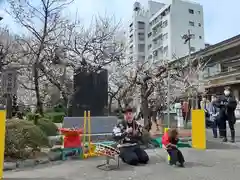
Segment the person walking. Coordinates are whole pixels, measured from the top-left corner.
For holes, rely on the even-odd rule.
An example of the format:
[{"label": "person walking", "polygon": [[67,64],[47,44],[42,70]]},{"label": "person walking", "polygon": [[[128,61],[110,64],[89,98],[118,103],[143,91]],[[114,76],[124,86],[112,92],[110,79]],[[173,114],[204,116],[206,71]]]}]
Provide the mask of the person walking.
[{"label": "person walking", "polygon": [[212,126],[213,136],[215,138],[219,137],[218,136],[219,120],[220,110],[217,106],[216,104],[217,100],[218,100],[216,95],[212,95],[211,102],[209,105],[209,111],[208,109],[210,116],[210,121],[212,122]]},{"label": "person walking", "polygon": [[225,87],[224,94],[225,95],[220,96],[219,101],[218,99],[217,105],[220,109],[220,131],[221,135],[223,138],[223,142],[227,142],[228,141],[227,138],[226,121],[228,121],[229,129],[230,127],[231,137],[231,142],[234,143],[235,141],[235,128],[234,126],[236,122],[235,112],[237,104],[237,102],[234,96],[232,95],[230,87]]},{"label": "person walking", "polygon": [[200,108],[204,110],[205,114],[206,126],[208,128],[212,127],[212,123],[209,118],[210,118],[209,111],[208,112],[209,108],[209,105],[210,103],[206,96],[207,95],[203,95],[202,97],[202,101],[200,103]]},{"label": "person walking", "polygon": [[189,112],[190,110],[188,101],[185,99],[182,103],[182,114],[185,125],[187,127],[189,116]]}]

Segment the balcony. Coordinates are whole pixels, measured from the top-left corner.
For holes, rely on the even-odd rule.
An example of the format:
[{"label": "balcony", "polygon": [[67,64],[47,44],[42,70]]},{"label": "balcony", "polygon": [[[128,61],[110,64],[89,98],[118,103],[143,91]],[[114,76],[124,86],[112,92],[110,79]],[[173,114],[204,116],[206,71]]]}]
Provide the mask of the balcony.
[{"label": "balcony", "polygon": [[204,80],[219,79],[233,76],[240,75],[240,68],[238,69],[237,69],[230,71],[219,72],[219,73],[212,76],[206,76],[202,79]]},{"label": "balcony", "polygon": [[161,42],[157,42],[156,44],[153,44],[153,50],[155,50],[163,47],[163,41],[159,41]]}]

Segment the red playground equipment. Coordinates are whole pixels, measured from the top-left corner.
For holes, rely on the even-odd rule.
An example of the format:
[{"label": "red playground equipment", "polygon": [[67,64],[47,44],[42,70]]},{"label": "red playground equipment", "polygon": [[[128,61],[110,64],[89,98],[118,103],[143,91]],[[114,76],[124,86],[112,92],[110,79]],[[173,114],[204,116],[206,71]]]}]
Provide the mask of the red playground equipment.
[{"label": "red playground equipment", "polygon": [[71,128],[73,129],[67,128],[59,128],[59,130],[63,136],[63,143],[62,156],[62,160],[66,160],[68,155],[71,154],[76,155],[80,155],[78,156],[83,157],[83,153],[82,146],[81,138],[83,131],[82,129],[77,129]]}]

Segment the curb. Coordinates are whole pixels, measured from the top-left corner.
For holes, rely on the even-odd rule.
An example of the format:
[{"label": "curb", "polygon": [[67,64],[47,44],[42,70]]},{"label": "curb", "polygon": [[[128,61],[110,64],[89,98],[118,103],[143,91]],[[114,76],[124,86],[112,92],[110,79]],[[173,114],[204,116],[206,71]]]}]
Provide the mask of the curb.
[{"label": "curb", "polygon": [[12,162],[4,162],[4,165],[3,170],[6,171],[12,171],[14,170],[27,168],[34,167],[39,166],[37,165],[50,164],[52,162],[59,161],[61,159],[61,155],[58,153],[51,152],[47,157],[43,157],[38,159],[29,159],[20,161]]}]

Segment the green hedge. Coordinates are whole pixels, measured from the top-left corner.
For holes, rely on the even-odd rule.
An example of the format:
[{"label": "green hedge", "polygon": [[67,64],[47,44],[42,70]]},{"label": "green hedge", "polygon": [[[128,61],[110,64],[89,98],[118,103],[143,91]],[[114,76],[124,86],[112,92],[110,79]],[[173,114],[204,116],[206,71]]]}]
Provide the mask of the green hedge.
[{"label": "green hedge", "polygon": [[46,113],[44,116],[46,116],[44,117],[51,120],[52,122],[57,123],[62,123],[63,121],[63,117],[64,119],[65,113],[63,112],[54,112],[50,113]]},{"label": "green hedge", "polygon": [[42,147],[47,147],[49,146],[49,142],[47,136],[38,126],[34,125],[32,121],[19,120],[13,119],[15,120],[10,120],[6,121],[6,128],[5,149],[5,156],[18,159],[24,159],[28,157],[31,153],[29,150],[29,148],[36,150]]},{"label": "green hedge", "polygon": [[26,116],[27,120],[31,121],[34,120],[35,114],[30,112],[31,113],[27,113]]},{"label": "green hedge", "polygon": [[[44,114],[44,119],[47,120],[47,119],[53,122],[54,123],[62,123],[63,121],[63,117],[64,119],[65,113],[63,112],[49,112]],[[28,113],[26,117],[27,117],[27,120],[32,121],[35,119],[36,115],[37,114],[32,113]]]},{"label": "green hedge", "polygon": [[47,119],[39,119],[37,125],[47,136],[54,136],[58,135],[58,127],[51,121]]}]

